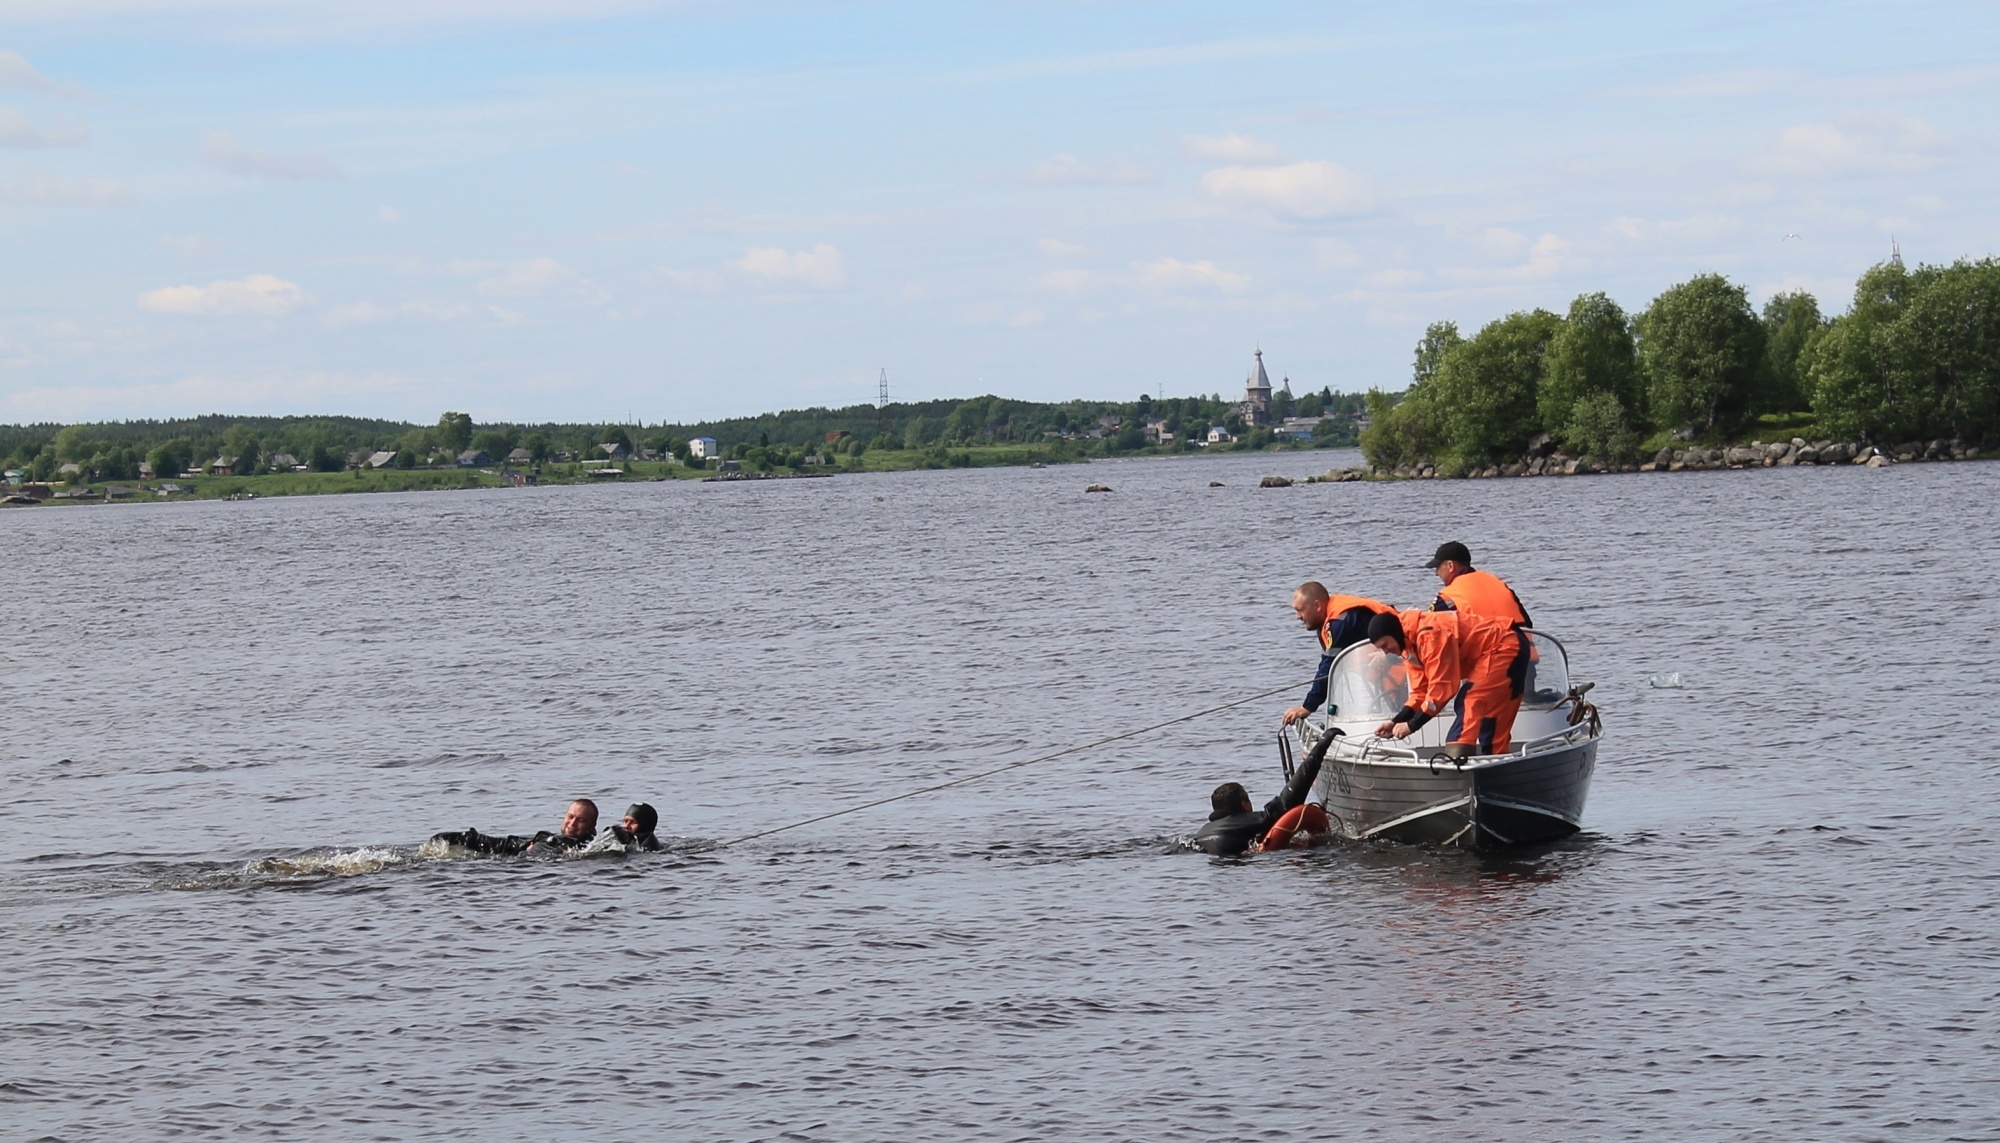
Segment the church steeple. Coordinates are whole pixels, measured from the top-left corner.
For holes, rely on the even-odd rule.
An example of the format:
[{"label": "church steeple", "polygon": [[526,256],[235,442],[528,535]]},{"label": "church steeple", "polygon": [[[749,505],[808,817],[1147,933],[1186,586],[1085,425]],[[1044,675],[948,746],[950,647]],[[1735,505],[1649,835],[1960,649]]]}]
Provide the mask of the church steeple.
[{"label": "church steeple", "polygon": [[1246,424],[1254,425],[1266,423],[1268,419],[1272,395],[1272,389],[1262,361],[1261,346],[1255,350],[1253,367],[1246,381],[1246,397],[1242,407],[1243,418]]}]

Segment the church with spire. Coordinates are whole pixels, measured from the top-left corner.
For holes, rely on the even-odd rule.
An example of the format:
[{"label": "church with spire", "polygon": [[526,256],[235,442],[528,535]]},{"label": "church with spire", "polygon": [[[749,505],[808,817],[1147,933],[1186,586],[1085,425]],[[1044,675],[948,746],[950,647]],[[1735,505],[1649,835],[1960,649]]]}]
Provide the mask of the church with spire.
[{"label": "church with spire", "polygon": [[1246,395],[1241,407],[1242,420],[1246,426],[1267,425],[1271,420],[1272,389],[1262,361],[1261,346],[1254,352],[1254,363],[1246,382]]}]

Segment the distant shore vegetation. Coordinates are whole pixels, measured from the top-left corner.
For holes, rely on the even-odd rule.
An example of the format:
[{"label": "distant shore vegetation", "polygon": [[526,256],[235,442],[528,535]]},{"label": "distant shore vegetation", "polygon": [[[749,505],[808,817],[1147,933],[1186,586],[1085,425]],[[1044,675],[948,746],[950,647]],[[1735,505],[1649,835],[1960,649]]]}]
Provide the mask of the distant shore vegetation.
[{"label": "distant shore vegetation", "polygon": [[15,483],[91,485],[119,482],[167,482],[175,492],[271,494],[477,486],[531,473],[542,481],[599,479],[611,465],[619,478],[693,477],[724,470],[777,474],[1072,462],[1107,456],[1354,446],[1365,407],[1364,396],[1323,391],[1296,396],[1287,388],[1273,393],[1266,424],[1245,424],[1242,404],[1212,396],[1044,403],[994,397],[794,410],[726,420],[648,425],[475,423],[467,414],[449,411],[431,425],[348,417],[234,417],[217,415],[171,420],[0,426],[0,454]]},{"label": "distant shore vegetation", "polygon": [[1553,448],[1609,464],[1627,464],[1677,441],[1719,444],[1774,429],[1882,445],[1942,438],[1989,446],[2000,441],[2000,262],[1991,258],[1909,268],[1896,258],[1862,274],[1847,312],[1827,318],[1809,292],[1780,292],[1755,311],[1743,286],[1709,273],[1670,287],[1634,316],[1601,292],[1577,297],[1563,316],[1539,309],[1507,315],[1465,338],[1451,321],[1432,324],[1416,347],[1412,384],[1400,394],[1373,390],[1367,396],[1370,424],[1359,436],[1365,458],[1377,471],[1433,465],[1439,475],[1462,475]]}]

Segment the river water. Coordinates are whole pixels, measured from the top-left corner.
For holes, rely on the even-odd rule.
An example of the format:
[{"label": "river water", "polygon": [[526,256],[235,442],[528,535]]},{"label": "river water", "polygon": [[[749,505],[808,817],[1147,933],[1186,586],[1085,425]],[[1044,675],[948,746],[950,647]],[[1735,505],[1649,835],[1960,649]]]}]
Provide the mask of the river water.
[{"label": "river water", "polygon": [[[538,1138],[584,1131],[683,1139],[2000,1139],[2000,848],[1995,841],[2000,463],[1258,489],[1255,478],[1349,461],[1319,453],[728,484],[651,484],[0,512],[3,821],[0,852],[0,1137]],[[1302,578],[1404,604],[1429,600],[1431,548],[1455,537],[1510,582],[1596,690],[1608,726],[1583,835],[1545,852],[1485,857],[1368,845],[1227,861],[1173,850],[1223,779],[1274,792],[1279,696],[1133,740],[726,849],[714,843],[1306,678],[1316,653],[1286,604]],[[437,829],[552,829],[575,794],[658,805],[668,853],[565,861],[427,859],[414,848]]]}]

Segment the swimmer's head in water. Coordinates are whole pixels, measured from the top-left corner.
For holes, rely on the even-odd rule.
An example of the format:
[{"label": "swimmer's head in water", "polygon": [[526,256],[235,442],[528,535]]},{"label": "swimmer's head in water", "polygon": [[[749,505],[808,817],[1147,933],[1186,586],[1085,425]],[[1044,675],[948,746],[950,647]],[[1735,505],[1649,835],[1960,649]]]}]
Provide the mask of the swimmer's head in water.
[{"label": "swimmer's head in water", "polygon": [[1215,788],[1211,796],[1212,807],[1215,812],[1222,814],[1232,814],[1252,809],[1250,798],[1244,787],[1238,782],[1226,782]]},{"label": "swimmer's head in water", "polygon": [[562,836],[577,839],[589,839],[596,833],[598,810],[594,802],[586,798],[578,798],[570,804],[564,818],[561,830]]},{"label": "swimmer's head in water", "polygon": [[621,825],[626,831],[638,835],[649,834],[655,831],[658,821],[658,812],[647,803],[634,803],[628,807]]}]

